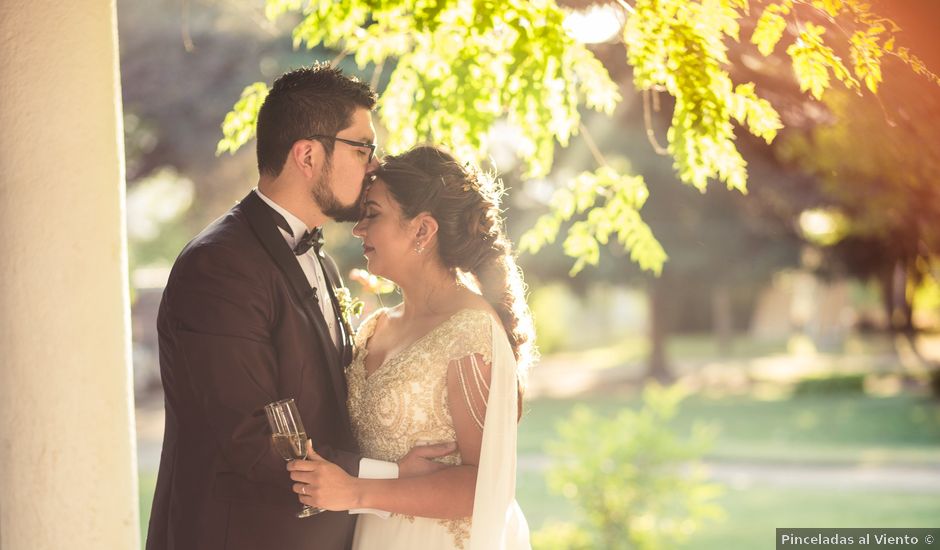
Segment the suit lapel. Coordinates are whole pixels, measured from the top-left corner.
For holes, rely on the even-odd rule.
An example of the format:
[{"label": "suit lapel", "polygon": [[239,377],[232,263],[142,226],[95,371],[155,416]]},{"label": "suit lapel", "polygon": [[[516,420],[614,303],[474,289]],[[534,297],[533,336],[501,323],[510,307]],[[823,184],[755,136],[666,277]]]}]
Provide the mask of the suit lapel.
[{"label": "suit lapel", "polygon": [[353,342],[350,328],[345,321],[342,310],[334,289],[340,288],[342,285],[334,264],[329,260],[329,267],[328,262],[320,252],[316,256],[322,270],[328,280],[329,293],[336,316],[336,321],[340,331],[341,348],[340,352],[342,365],[345,367],[351,363],[353,352]]},{"label": "suit lapel", "polygon": [[[252,190],[239,204],[255,234],[285,277],[294,296],[311,322],[326,354],[327,366],[332,378],[334,389],[340,409],[348,421],[348,412],[346,408],[346,382],[342,362],[342,358],[334,343],[325,319],[317,302],[316,292],[311,287],[293,252],[287,244],[278,230],[268,205]],[[329,299],[336,301],[331,290]]]}]

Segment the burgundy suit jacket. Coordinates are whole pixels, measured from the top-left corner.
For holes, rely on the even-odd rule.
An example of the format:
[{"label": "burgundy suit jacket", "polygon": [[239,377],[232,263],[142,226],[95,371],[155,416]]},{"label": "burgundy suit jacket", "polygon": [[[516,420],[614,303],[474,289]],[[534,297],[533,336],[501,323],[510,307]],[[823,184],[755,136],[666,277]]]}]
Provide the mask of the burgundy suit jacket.
[{"label": "burgundy suit jacket", "polygon": [[[336,349],[316,299],[336,300],[334,296],[315,296],[295,257],[276,226],[273,210],[253,192],[189,243],[174,263],[159,310],[158,323],[161,376],[165,393],[166,427],[146,546],[147,550],[234,550],[265,549],[290,550],[340,550],[350,547],[355,518],[345,512],[326,512],[310,518],[295,518],[301,506],[292,490],[284,460],[273,452],[263,406],[275,400],[294,397],[306,430],[318,452],[356,476],[359,456],[347,413],[344,368],[352,357],[351,337],[343,327],[343,345]],[[335,266],[328,257],[319,258],[332,284],[340,283]]]}]

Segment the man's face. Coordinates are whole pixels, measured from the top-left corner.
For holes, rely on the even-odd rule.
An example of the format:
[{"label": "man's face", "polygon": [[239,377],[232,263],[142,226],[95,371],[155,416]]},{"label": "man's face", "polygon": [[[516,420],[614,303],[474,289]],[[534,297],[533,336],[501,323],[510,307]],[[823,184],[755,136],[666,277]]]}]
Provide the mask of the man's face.
[{"label": "man's face", "polygon": [[[314,184],[311,194],[323,213],[335,221],[357,221],[359,217],[360,201],[367,175],[371,174],[378,166],[376,158],[369,159],[371,152],[369,148],[352,145],[336,140],[333,144],[333,152],[326,159],[318,182]],[[353,113],[350,126],[339,131],[335,137],[356,142],[375,143],[375,132],[370,111],[364,108],[358,108]]]}]

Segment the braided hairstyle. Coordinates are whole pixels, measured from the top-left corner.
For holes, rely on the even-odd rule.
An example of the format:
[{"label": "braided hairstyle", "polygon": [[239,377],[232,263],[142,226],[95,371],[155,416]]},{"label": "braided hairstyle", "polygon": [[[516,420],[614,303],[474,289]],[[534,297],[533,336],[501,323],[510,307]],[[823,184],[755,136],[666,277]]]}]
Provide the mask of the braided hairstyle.
[{"label": "braided hairstyle", "polygon": [[391,195],[400,206],[405,219],[412,219],[423,212],[429,213],[438,223],[438,253],[444,266],[456,274],[461,272],[474,277],[482,295],[498,314],[515,356],[522,383],[527,369],[537,358],[531,314],[525,300],[525,287],[521,271],[515,263],[511,243],[505,234],[498,202],[504,189],[498,179],[458,163],[450,154],[439,148],[431,146],[418,146],[400,155],[386,157],[375,175],[385,183]]}]

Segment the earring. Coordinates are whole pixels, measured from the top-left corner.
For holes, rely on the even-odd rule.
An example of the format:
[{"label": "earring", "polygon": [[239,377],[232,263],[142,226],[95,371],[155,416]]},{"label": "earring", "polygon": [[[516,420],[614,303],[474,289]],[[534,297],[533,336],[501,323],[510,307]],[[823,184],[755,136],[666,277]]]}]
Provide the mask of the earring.
[{"label": "earring", "polygon": [[422,253],[424,249],[420,242],[421,241],[417,241],[415,247],[415,251],[417,254],[421,254]]}]

